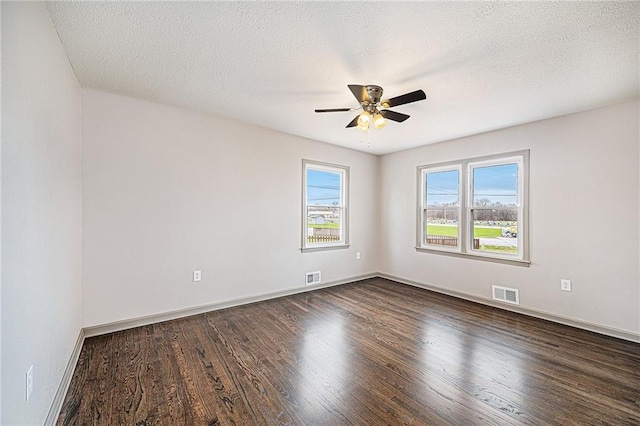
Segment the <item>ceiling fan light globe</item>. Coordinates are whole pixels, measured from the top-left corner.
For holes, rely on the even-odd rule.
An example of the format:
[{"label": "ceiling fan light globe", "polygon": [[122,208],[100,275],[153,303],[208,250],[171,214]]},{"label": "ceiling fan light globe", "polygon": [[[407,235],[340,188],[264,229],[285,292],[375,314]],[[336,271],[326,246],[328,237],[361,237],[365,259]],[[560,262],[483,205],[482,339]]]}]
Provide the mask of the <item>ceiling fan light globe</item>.
[{"label": "ceiling fan light globe", "polygon": [[370,119],[371,121],[370,115],[367,111],[363,111],[360,115],[358,119],[358,126],[361,127],[369,127]]},{"label": "ceiling fan light globe", "polygon": [[385,118],[379,113],[374,116],[373,121],[374,127],[377,129],[381,129],[387,125]]}]

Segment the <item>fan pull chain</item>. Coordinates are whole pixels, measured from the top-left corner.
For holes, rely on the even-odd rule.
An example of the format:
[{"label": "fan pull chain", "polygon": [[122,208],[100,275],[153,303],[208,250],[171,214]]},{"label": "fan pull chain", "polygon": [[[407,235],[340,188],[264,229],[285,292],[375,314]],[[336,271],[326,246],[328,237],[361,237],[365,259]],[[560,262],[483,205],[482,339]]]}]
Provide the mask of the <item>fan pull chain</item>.
[{"label": "fan pull chain", "polygon": [[370,148],[370,139],[369,134],[370,132],[365,130],[361,130],[360,139],[360,143],[365,143],[365,134],[366,136],[366,140],[367,148]]}]

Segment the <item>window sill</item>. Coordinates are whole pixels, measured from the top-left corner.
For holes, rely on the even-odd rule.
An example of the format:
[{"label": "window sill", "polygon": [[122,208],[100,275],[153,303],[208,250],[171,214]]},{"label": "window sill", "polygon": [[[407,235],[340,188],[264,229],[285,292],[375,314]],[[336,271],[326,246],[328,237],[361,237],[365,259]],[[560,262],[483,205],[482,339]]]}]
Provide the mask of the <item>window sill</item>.
[{"label": "window sill", "polygon": [[350,247],[350,245],[348,244],[344,244],[340,245],[323,246],[313,247],[307,247],[301,248],[301,252],[303,253],[310,252],[314,252],[331,250],[346,249]]},{"label": "window sill", "polygon": [[506,264],[523,267],[530,267],[531,262],[527,260],[523,260],[509,259],[494,257],[477,255],[465,253],[456,252],[452,251],[438,250],[430,249],[422,247],[415,247],[415,251],[435,254],[470,259],[490,262]]}]

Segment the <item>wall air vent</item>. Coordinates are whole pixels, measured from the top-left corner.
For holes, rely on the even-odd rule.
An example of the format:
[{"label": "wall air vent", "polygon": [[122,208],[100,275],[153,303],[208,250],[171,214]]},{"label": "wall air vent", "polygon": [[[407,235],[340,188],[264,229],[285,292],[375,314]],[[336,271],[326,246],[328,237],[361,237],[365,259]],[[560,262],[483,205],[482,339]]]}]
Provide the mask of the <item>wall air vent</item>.
[{"label": "wall air vent", "polygon": [[492,285],[492,295],[494,300],[496,300],[512,304],[519,305],[519,290],[511,288],[504,287]]},{"label": "wall air vent", "polygon": [[306,280],[305,285],[312,285],[317,284],[321,282],[321,272],[319,271],[315,271],[317,272],[312,272],[306,273]]}]

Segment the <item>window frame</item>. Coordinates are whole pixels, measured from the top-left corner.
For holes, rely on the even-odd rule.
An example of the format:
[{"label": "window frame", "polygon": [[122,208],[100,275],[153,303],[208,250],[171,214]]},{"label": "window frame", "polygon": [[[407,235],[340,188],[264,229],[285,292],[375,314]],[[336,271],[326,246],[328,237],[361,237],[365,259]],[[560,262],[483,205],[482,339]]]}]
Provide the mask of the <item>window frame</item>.
[{"label": "window frame", "polygon": [[[417,219],[416,251],[454,256],[524,266],[530,266],[529,233],[529,150],[518,151],[433,164],[422,165],[417,167]],[[482,252],[473,248],[473,211],[483,208],[473,207],[473,170],[482,167],[487,167],[518,163],[518,190],[516,207],[518,216],[518,247],[516,255],[512,255],[488,252]],[[445,246],[439,246],[423,242],[423,229],[426,225],[424,218],[424,210],[426,206],[426,174],[431,173],[456,169],[460,170],[458,194],[460,199],[460,207],[458,221],[458,247],[454,250]]]},{"label": "window frame", "polygon": [[[303,159],[302,164],[302,205],[301,252],[309,252],[349,248],[349,196],[350,168],[347,166],[311,160]],[[312,243],[308,243],[308,216],[307,191],[307,173],[308,169],[336,173],[341,175],[340,200],[341,204],[337,207],[340,208],[342,213],[340,220],[340,240],[336,242]],[[335,207],[337,206],[327,205],[327,207]]]}]

